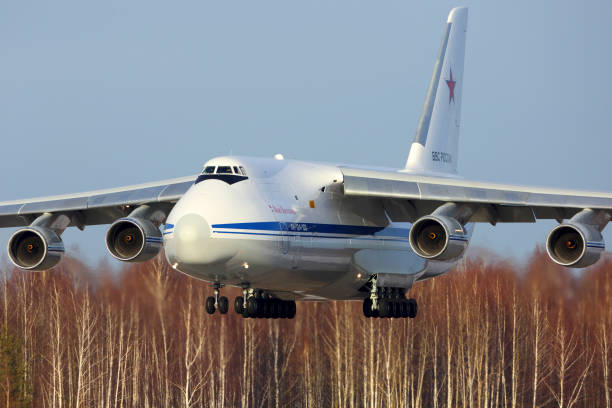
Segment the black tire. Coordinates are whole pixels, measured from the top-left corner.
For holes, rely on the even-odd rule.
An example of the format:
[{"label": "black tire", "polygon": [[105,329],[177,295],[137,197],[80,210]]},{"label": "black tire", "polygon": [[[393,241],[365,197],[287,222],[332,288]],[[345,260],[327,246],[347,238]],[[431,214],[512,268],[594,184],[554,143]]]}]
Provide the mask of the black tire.
[{"label": "black tire", "polygon": [[215,313],[215,298],[211,296],[210,296],[206,298],[205,304],[206,312],[211,315]]},{"label": "black tire", "polygon": [[363,300],[363,313],[366,318],[371,318],[372,316],[372,301],[369,297]]},{"label": "black tire", "polygon": [[418,307],[416,300],[411,298],[411,299],[408,300],[409,306],[409,313],[408,317],[413,318],[417,317]]},{"label": "black tire", "polygon": [[263,317],[266,318],[270,318],[272,315],[272,310],[273,306],[272,299],[266,298],[263,299]]},{"label": "black tire", "polygon": [[248,317],[256,317],[257,315],[257,299],[253,297],[249,297],[247,301],[247,306],[246,308]]},{"label": "black tire", "polygon": [[227,297],[223,296],[220,296],[218,300],[218,309],[221,314],[225,314],[228,312],[229,308],[229,302]]},{"label": "black tire", "polygon": [[380,301],[379,302],[379,316],[383,318],[386,318],[391,316],[391,311],[392,313],[391,306],[391,301],[386,300],[382,300]]},{"label": "black tire", "polygon": [[280,306],[280,310],[279,317],[282,318],[287,318],[289,311],[289,301],[281,301]]},{"label": "black tire", "polygon": [[249,313],[248,308],[248,299],[247,301],[244,305],[240,314],[241,314],[243,318],[247,318],[252,317]]},{"label": "black tire", "polygon": [[402,301],[399,299],[394,299],[392,303],[393,303],[393,317],[395,318],[399,318],[402,316],[401,307]]},{"label": "black tire", "polygon": [[400,302],[400,306],[401,316],[402,318],[406,318],[409,316],[409,312],[410,308],[408,301],[406,299],[402,299]]},{"label": "black tire", "polygon": [[388,315],[387,317],[391,318],[395,317],[395,303],[396,303],[394,299],[389,299],[391,300],[388,300],[389,306],[389,310]]},{"label": "black tire", "polygon": [[272,307],[271,318],[275,319],[280,317],[281,313],[282,305],[282,301],[279,299],[273,299],[272,302]]},{"label": "black tire", "polygon": [[287,317],[288,319],[292,319],[295,317],[296,313],[296,305],[295,301],[289,301]]},{"label": "black tire", "polygon": [[235,298],[234,305],[234,309],[237,314],[243,314],[244,310],[244,298],[241,296],[239,296]]},{"label": "black tire", "polygon": [[256,315],[254,315],[258,318],[262,318],[265,317],[264,310],[265,300],[262,298],[256,298]]},{"label": "black tire", "polygon": [[268,318],[274,318],[276,305],[275,302],[277,301],[274,299],[269,299],[267,300],[268,306]]}]

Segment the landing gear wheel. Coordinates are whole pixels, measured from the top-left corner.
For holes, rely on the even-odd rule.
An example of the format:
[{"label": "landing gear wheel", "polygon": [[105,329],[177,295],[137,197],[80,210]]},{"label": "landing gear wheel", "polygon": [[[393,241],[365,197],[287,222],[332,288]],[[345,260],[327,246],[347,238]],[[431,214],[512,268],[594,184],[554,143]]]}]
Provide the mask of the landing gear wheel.
[{"label": "landing gear wheel", "polygon": [[237,314],[243,314],[244,310],[244,300],[243,296],[239,296],[235,298],[234,305],[234,309]]},{"label": "landing gear wheel", "polygon": [[256,298],[256,311],[255,315],[257,318],[261,318],[265,317],[264,311],[265,312],[264,308],[265,300],[262,298]]},{"label": "landing gear wheel", "polygon": [[225,314],[228,312],[229,306],[229,302],[227,297],[223,296],[220,296],[218,300],[218,309],[221,314]]},{"label": "landing gear wheel", "polygon": [[402,318],[406,318],[409,316],[409,312],[410,308],[409,304],[407,300],[404,299],[400,301],[400,308],[401,316]]},{"label": "landing gear wheel", "polygon": [[399,299],[397,299],[393,301],[393,317],[396,318],[400,318],[402,315],[401,311],[401,307],[402,301]]},{"label": "landing gear wheel", "polygon": [[380,317],[386,318],[391,316],[391,308],[392,306],[391,301],[385,300],[383,300],[379,302],[379,313]]},{"label": "landing gear wheel", "polygon": [[371,318],[373,310],[372,309],[372,299],[369,298],[365,298],[363,302],[363,313],[366,318]]},{"label": "landing gear wheel", "polygon": [[205,304],[206,312],[211,315],[215,313],[215,298],[211,296],[210,296],[206,298]]},{"label": "landing gear wheel", "polygon": [[418,307],[416,300],[411,298],[411,299],[408,300],[409,308],[409,310],[408,317],[413,318],[417,317]]},{"label": "landing gear wheel", "polygon": [[272,302],[272,310],[271,317],[275,319],[280,317],[281,313],[282,305],[282,301],[279,299],[273,299]]},{"label": "landing gear wheel", "polygon": [[266,318],[270,318],[272,315],[272,306],[273,308],[272,300],[268,298],[264,298],[266,299],[262,299],[263,309],[263,317]]},{"label": "landing gear wheel", "polygon": [[257,314],[257,301],[258,300],[253,297],[249,297],[247,301],[246,309],[247,311],[248,317],[255,317]]},{"label": "landing gear wheel", "polygon": [[295,317],[296,313],[296,305],[295,301],[289,301],[287,317],[288,319],[292,319]]},{"label": "landing gear wheel", "polygon": [[268,312],[267,317],[270,318],[274,318],[275,316],[275,307],[276,309],[275,299],[269,299],[267,300],[268,306]]},{"label": "landing gear wheel", "polygon": [[289,301],[281,301],[280,305],[279,306],[280,310],[279,315],[280,318],[287,318],[289,311]]}]

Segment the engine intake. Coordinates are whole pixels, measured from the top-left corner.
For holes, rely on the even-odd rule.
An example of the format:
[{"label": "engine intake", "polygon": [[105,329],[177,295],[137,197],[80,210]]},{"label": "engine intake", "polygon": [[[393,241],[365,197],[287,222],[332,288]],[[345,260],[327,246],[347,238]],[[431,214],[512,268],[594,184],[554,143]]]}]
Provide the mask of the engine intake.
[{"label": "engine intake", "polygon": [[62,241],[58,234],[52,229],[39,226],[31,226],[17,230],[10,238],[8,244],[8,252],[11,262],[18,267],[23,269],[35,271],[41,271],[49,269],[57,265],[64,255],[64,246]]},{"label": "engine intake", "polygon": [[590,266],[599,260],[605,248],[604,240],[598,229],[592,226],[580,223],[572,222],[559,225],[552,230],[548,236],[546,245],[547,253],[553,261],[561,265],[580,268]]},{"label": "engine intake", "polygon": [[414,252],[423,258],[439,260],[450,260],[459,258],[465,251],[469,243],[469,237],[464,228],[457,220],[451,217],[436,215],[429,215],[418,219],[413,225],[410,231],[409,239],[410,245]]},{"label": "engine intake", "polygon": [[149,260],[153,258],[158,254],[162,247],[163,242],[160,230],[150,221],[142,219],[129,217],[119,219],[112,224],[108,230],[106,236],[106,242],[107,248],[113,257],[122,261],[133,262],[141,262]]}]

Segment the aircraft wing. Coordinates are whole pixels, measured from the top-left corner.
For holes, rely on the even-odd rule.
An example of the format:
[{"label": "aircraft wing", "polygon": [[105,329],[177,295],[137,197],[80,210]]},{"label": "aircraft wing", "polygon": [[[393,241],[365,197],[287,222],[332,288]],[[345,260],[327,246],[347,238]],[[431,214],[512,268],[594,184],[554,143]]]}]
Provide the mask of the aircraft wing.
[{"label": "aircraft wing", "polygon": [[483,182],[470,181],[465,179],[421,176],[401,172],[373,170],[345,167],[340,167],[344,177],[343,187],[345,196],[368,197],[381,199],[391,220],[399,222],[414,221],[420,217],[429,214],[441,205],[448,202],[470,206],[472,211],[470,222],[488,222],[492,224],[499,222],[534,222],[538,219],[555,219],[560,222],[571,217],[586,208],[599,211],[612,218],[612,193],[582,191],[532,187],[525,187]]},{"label": "aircraft wing", "polygon": [[26,226],[39,216],[45,213],[65,214],[72,220],[71,225],[83,228],[88,225],[110,224],[119,218],[127,216],[135,206],[139,206],[144,204],[162,206],[168,212],[193,183],[197,175],[143,184],[71,194],[3,202],[0,202],[0,228],[9,227]]}]

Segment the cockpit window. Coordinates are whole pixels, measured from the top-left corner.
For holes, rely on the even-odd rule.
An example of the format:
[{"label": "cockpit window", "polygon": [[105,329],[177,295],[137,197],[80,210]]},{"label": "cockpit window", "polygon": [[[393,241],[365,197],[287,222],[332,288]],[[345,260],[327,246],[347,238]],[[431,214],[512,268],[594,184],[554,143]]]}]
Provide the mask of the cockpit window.
[{"label": "cockpit window", "polygon": [[248,178],[246,171],[243,166],[206,166],[203,170],[201,174],[196,178],[195,185],[205,180],[220,180],[225,182],[231,185],[238,182],[249,179]]},{"label": "cockpit window", "polygon": [[218,166],[217,169],[216,174],[232,174],[232,170],[231,166]]},{"label": "cockpit window", "polygon": [[243,166],[207,166],[203,169],[201,174],[233,174],[247,176],[246,171]]}]

